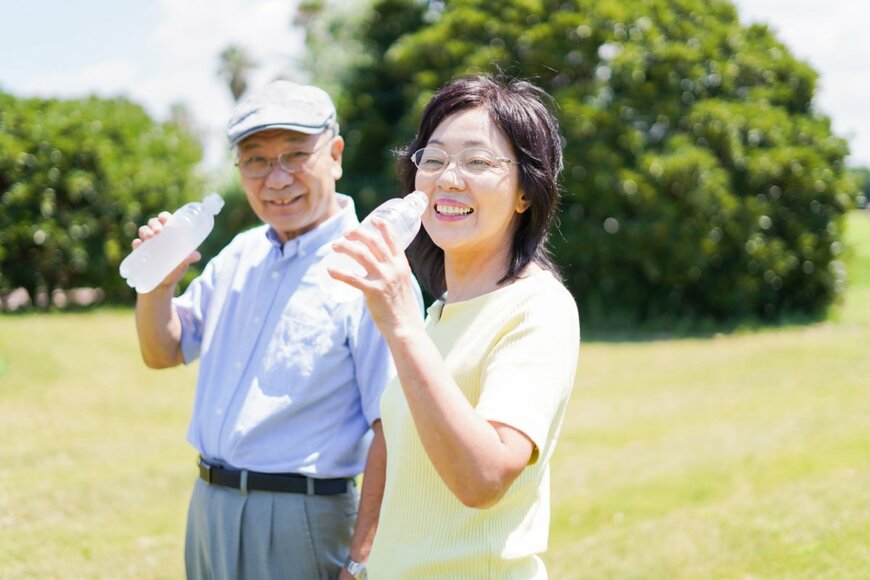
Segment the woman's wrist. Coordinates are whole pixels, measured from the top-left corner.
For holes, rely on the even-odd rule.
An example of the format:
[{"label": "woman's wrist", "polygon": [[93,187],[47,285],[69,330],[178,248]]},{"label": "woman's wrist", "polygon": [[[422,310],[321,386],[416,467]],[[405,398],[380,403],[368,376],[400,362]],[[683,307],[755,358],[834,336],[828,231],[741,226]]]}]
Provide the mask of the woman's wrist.
[{"label": "woman's wrist", "polygon": [[405,319],[400,319],[391,324],[382,325],[381,332],[391,349],[404,346],[411,344],[419,337],[425,334],[425,329],[422,320],[416,319],[409,320]]}]

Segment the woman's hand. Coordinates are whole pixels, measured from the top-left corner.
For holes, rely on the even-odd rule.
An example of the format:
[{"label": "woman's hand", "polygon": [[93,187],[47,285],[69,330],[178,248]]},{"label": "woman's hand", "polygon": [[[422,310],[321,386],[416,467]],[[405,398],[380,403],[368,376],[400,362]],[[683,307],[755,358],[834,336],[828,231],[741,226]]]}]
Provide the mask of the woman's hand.
[{"label": "woman's hand", "polygon": [[387,338],[413,325],[422,329],[422,323],[410,267],[403,249],[398,247],[386,222],[375,217],[371,222],[376,231],[357,228],[332,244],[334,250],[348,255],[358,262],[366,271],[367,275],[363,278],[341,270],[328,269],[331,276],[362,291],[371,315],[383,335]]},{"label": "woman's hand", "polygon": [[[156,236],[162,232],[163,227],[173,214],[164,211],[149,220],[147,224],[139,227],[138,232],[139,237],[131,242],[134,250],[147,240]],[[195,250],[180,263],[161,283],[158,287],[174,287],[183,276],[190,264],[194,263],[200,260],[201,256],[199,252]]]}]

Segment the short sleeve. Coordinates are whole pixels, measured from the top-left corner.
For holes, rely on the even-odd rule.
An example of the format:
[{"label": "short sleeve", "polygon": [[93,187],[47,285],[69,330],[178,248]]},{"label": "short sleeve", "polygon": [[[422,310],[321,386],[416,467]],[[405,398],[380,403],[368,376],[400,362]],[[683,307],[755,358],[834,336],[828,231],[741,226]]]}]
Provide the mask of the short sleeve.
[{"label": "short sleeve", "polygon": [[578,312],[573,299],[567,291],[561,288],[559,292],[546,292],[536,295],[511,316],[483,365],[483,387],[476,409],[479,415],[488,420],[506,424],[526,434],[539,450],[544,449],[552,428],[571,393],[577,368],[580,341]]},{"label": "short sleeve", "polygon": [[380,397],[387,383],[395,372],[389,350],[384,339],[377,328],[367,309],[363,308],[361,315],[352,329],[349,338],[349,342],[351,353],[354,363],[354,370],[360,394],[361,405],[365,418],[370,425],[380,418]]},{"label": "short sleeve", "polygon": [[180,318],[182,330],[181,341],[181,347],[185,364],[189,364],[200,357],[205,325],[205,317],[215,286],[216,259],[209,262],[201,275],[193,280],[183,294],[173,299],[173,306]]}]

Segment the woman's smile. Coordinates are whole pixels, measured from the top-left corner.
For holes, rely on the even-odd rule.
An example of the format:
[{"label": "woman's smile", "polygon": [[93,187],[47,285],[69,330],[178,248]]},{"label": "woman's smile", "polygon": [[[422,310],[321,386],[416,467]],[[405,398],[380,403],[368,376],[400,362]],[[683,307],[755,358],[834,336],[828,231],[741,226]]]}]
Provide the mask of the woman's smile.
[{"label": "woman's smile", "polygon": [[450,200],[442,200],[437,202],[433,205],[437,218],[452,221],[462,218],[474,212],[474,210],[466,205]]}]

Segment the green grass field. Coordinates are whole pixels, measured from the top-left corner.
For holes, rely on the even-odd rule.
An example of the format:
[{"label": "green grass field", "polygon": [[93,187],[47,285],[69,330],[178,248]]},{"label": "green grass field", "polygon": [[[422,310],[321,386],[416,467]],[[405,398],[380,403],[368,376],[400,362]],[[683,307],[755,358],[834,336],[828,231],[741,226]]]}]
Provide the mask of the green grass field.
[{"label": "green grass field", "polygon": [[[553,499],[550,549],[545,556],[552,579],[867,578],[870,572],[870,212],[850,214],[847,236],[851,285],[844,303],[823,323],[729,334],[706,339],[585,343],[581,350],[581,372],[553,465]],[[194,453],[185,442],[186,423],[192,402],[195,367],[151,372],[140,363],[131,310],[108,310],[48,315],[0,315],[0,578],[183,578],[182,553],[186,505],[194,474]]]}]

